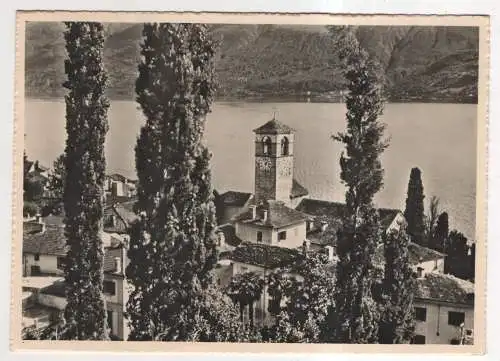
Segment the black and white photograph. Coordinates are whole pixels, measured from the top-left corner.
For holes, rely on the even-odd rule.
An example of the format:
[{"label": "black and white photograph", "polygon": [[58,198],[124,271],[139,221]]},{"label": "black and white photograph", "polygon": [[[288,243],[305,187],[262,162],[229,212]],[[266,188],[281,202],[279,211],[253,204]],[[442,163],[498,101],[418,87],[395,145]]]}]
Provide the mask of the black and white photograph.
[{"label": "black and white photograph", "polygon": [[485,143],[484,94],[479,81],[485,21],[449,21],[412,24],[314,23],[281,20],[274,23],[220,22],[183,19],[180,13],[173,22],[141,17],[139,21],[120,21],[120,17],[50,20],[32,15],[21,21],[22,81],[17,151],[20,162],[17,214],[20,232],[12,238],[17,250],[13,278],[16,330],[20,348],[32,342],[55,349],[58,341],[88,341],[293,344],[403,344],[420,351],[433,345],[454,346],[453,351],[483,345],[484,265],[485,231]]}]

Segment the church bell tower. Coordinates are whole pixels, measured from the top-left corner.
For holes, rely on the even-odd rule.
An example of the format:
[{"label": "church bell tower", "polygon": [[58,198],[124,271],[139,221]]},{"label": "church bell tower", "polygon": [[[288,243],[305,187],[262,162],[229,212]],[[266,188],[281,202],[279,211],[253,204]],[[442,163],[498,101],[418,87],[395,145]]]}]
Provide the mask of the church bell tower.
[{"label": "church bell tower", "polygon": [[289,205],[291,201],[291,196],[293,181],[293,168],[294,164],[293,153],[294,136],[295,130],[288,126],[278,121],[274,118],[258,128],[254,130],[255,136],[255,199],[257,203],[269,200],[273,200],[282,201]]}]

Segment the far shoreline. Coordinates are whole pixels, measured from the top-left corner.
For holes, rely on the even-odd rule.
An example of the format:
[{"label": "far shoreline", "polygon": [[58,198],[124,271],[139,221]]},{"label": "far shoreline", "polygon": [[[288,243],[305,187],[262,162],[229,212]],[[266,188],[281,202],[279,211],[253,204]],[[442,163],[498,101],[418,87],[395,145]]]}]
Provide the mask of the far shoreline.
[{"label": "far shoreline", "polygon": [[[300,103],[323,104],[341,104],[345,103],[339,99],[326,99],[323,97],[310,97],[309,99],[299,96],[251,96],[247,97],[217,97],[214,101],[214,103]],[[478,105],[477,99],[471,100],[436,99],[423,98],[407,99],[392,99],[388,98],[387,104],[444,104],[457,105],[461,104],[468,105]],[[64,102],[64,96],[41,96],[25,95],[24,101],[30,101],[41,102],[45,101],[60,102]],[[135,98],[123,97],[108,97],[110,102],[135,102]]]}]

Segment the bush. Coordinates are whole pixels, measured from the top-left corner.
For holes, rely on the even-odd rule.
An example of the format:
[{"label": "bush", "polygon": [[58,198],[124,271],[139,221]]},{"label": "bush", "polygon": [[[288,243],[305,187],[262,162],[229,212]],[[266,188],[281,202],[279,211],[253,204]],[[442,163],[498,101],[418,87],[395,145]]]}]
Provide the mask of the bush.
[{"label": "bush", "polygon": [[25,202],[23,206],[23,217],[34,216],[39,213],[40,210],[38,205],[36,203],[30,202]]}]

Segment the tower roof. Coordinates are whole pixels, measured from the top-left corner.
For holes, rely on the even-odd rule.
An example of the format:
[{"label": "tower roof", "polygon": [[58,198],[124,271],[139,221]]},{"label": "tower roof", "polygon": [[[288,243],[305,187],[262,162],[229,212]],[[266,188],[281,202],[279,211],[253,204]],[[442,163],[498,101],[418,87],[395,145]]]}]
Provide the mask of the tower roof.
[{"label": "tower roof", "polygon": [[280,122],[274,118],[273,119],[269,121],[263,125],[253,130],[257,134],[289,134],[295,132],[295,130],[287,125],[285,124]]}]

